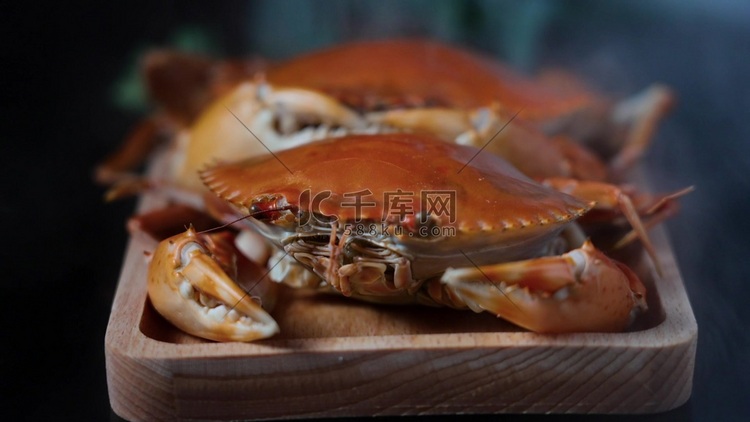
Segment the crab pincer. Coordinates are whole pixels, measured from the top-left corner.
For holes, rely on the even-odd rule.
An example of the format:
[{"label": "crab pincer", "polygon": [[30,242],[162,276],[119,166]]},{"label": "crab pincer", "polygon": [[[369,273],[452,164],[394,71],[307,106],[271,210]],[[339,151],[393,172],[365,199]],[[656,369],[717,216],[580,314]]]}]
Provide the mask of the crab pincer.
[{"label": "crab pincer", "polygon": [[[254,270],[252,262],[243,257],[233,246],[233,235],[226,232],[211,235],[198,233],[191,227],[185,232],[162,241],[152,255],[148,275],[148,291],[151,302],[158,312],[177,327],[190,334],[215,341],[250,341],[270,337],[280,331],[277,323],[261,305],[270,309],[275,301],[278,286],[258,276],[260,268]],[[245,292],[238,283],[248,280],[253,283],[252,290]]]},{"label": "crab pincer", "polygon": [[609,258],[587,241],[582,247],[559,256],[538,258],[522,261],[478,267],[446,270],[440,281],[451,292],[455,307],[465,306],[477,312],[487,311],[532,331],[545,333],[622,331],[630,325],[636,315],[647,310],[645,286],[627,266]]}]

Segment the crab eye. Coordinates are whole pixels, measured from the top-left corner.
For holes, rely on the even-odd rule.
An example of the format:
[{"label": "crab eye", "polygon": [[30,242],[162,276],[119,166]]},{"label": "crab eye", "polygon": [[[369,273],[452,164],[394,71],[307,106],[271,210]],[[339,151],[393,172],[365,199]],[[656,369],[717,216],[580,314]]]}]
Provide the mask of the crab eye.
[{"label": "crab eye", "polygon": [[282,212],[289,210],[290,208],[283,196],[271,195],[266,195],[254,198],[248,210],[249,214],[259,220],[267,220],[265,219],[275,220],[279,218]]}]

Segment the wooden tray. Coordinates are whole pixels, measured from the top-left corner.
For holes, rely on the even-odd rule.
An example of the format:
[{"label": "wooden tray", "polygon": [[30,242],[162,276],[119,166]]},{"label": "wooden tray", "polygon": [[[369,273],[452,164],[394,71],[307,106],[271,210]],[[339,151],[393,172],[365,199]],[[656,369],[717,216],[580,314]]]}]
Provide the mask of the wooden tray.
[{"label": "wooden tray", "polygon": [[[526,332],[490,315],[441,309],[368,305],[336,297],[320,297],[291,289],[273,313],[283,332],[278,337],[253,343],[217,343],[204,341],[180,332],[158,315],[147,300],[145,252],[154,248],[133,237],[129,243],[104,342],[109,395],[113,411],[128,420],[177,420],[305,418],[342,416],[488,413],[645,413],[666,411],[682,404],[690,397],[697,339],[697,325],[663,228],[651,232],[665,275],[657,280],[647,259],[631,263],[648,287],[649,309],[628,333],[543,335]],[[145,197],[140,210],[159,206],[156,198]]]}]

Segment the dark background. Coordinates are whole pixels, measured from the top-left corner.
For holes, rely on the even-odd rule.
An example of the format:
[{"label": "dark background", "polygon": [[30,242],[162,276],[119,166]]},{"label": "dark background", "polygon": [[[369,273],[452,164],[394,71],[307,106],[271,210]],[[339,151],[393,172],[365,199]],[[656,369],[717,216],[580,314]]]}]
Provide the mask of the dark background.
[{"label": "dark background", "polygon": [[683,211],[667,225],[699,326],[699,342],[693,396],[685,406],[666,414],[631,419],[740,420],[750,417],[749,263],[750,125],[750,3],[742,1],[525,1],[407,1],[355,2],[258,1],[249,3],[135,2],[100,5],[2,5],[0,15],[0,65],[2,172],[0,215],[6,227],[2,247],[3,288],[0,393],[3,414],[17,413],[25,419],[103,420],[111,417],[106,390],[103,337],[126,243],[124,222],[135,206],[133,199],[106,205],[101,200],[103,189],[92,184],[91,173],[97,161],[113,150],[131,126],[148,111],[135,75],[137,57],[150,46],[168,46],[213,52],[216,56],[260,54],[275,59],[345,40],[418,35],[463,44],[502,58],[529,72],[550,65],[563,65],[614,95],[632,93],[657,80],[672,86],[679,93],[679,106],[663,126],[644,164],[656,189],[667,190],[694,184],[698,190],[683,200]]}]

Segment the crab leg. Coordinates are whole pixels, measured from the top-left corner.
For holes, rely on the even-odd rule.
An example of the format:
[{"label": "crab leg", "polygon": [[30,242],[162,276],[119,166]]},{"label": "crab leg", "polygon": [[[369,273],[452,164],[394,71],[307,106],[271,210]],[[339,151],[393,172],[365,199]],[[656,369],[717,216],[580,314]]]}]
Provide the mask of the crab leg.
[{"label": "crab leg", "polygon": [[187,226],[197,227],[198,230],[207,229],[218,225],[214,219],[205,213],[195,208],[182,204],[172,204],[165,207],[134,216],[128,219],[127,228],[131,236],[139,238],[147,242],[158,242],[179,233],[184,232]]},{"label": "crab leg", "polygon": [[441,278],[442,290],[438,292],[434,283],[430,286],[430,296],[437,301],[452,307],[468,307],[476,312],[487,311],[530,330],[543,333],[584,332],[608,332],[621,331],[627,327],[636,313],[646,309],[645,288],[636,275],[624,265],[608,258],[587,241],[582,247],[557,257],[546,257],[488,266],[447,270]]},{"label": "crab leg", "polygon": [[[277,323],[257,302],[262,302],[265,307],[271,308],[276,296],[276,284],[259,275],[260,271],[253,271],[252,263],[244,258],[234,248],[230,239],[221,235],[200,235],[191,227],[185,232],[162,241],[153,254],[148,273],[148,293],[154,307],[162,316],[187,333],[204,338],[219,341],[250,341],[269,337],[280,331]],[[236,284],[243,281],[254,282],[251,291],[246,292]]]},{"label": "crab leg", "polygon": [[104,185],[111,185],[138,178],[133,172],[136,167],[144,162],[146,158],[154,149],[159,142],[172,130],[166,118],[162,115],[154,115],[137,125],[121,145],[117,151],[109,156],[96,167],[94,177],[97,182]]},{"label": "crab leg", "polygon": [[616,105],[612,113],[612,120],[619,123],[630,123],[631,126],[622,148],[612,160],[609,165],[611,172],[616,175],[621,175],[635,164],[647,149],[659,123],[671,109],[675,103],[674,94],[667,87],[660,85],[654,85],[641,93]]},{"label": "crab leg", "polygon": [[641,241],[644,247],[651,258],[658,273],[663,274],[656,252],[638,213],[629,196],[618,186],[606,183],[559,178],[544,179],[544,184],[564,193],[586,200],[597,202],[593,210],[619,210],[628,221],[636,235]]},{"label": "crab leg", "polygon": [[[676,192],[658,197],[649,208],[645,210],[644,214],[650,217],[644,223],[644,228],[649,229],[660,224],[676,214],[679,209],[679,205],[677,199],[693,191],[695,187],[689,186]],[[614,246],[616,248],[622,247],[635,240],[639,235],[634,229],[617,242]]]}]

